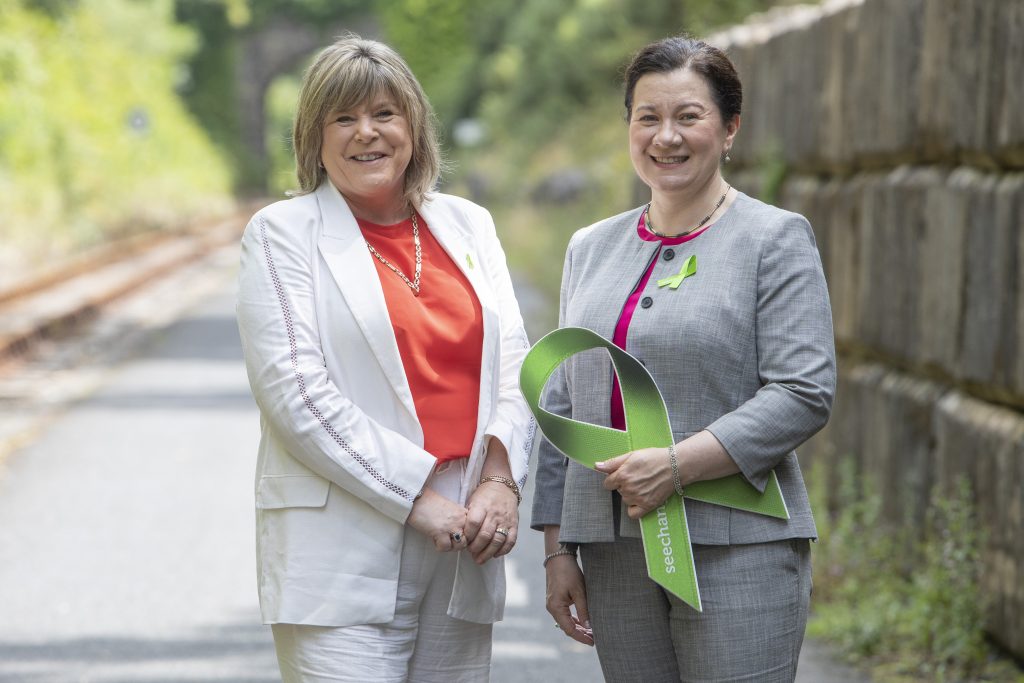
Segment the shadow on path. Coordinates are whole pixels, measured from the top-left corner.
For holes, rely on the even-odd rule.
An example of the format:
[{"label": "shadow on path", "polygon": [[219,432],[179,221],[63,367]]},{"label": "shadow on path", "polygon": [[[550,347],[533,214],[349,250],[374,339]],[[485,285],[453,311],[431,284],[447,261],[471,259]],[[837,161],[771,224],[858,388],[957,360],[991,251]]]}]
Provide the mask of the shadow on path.
[{"label": "shadow on path", "polygon": [[56,639],[38,643],[0,641],[0,681],[68,681],[85,680],[106,683],[137,683],[141,680],[157,682],[208,681],[247,683],[278,682],[280,678],[275,663],[269,628],[249,622],[241,625],[230,625],[206,629],[192,636],[143,637],[103,636]]}]

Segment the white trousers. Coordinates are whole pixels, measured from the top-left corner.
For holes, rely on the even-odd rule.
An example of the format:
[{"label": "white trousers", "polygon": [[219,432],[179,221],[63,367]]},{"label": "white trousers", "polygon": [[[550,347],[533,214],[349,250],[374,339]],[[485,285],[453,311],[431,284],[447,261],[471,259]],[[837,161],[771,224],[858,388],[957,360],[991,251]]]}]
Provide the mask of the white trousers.
[{"label": "white trousers", "polygon": [[[290,624],[273,624],[272,630],[283,683],[366,682],[397,683],[476,683],[489,681],[492,626],[459,620],[447,615],[455,577],[457,554],[437,552],[429,538],[406,525],[399,578],[395,618],[389,623],[334,627],[324,627]],[[440,465],[428,482],[428,487],[451,500],[458,500],[466,459],[461,459]]]}]

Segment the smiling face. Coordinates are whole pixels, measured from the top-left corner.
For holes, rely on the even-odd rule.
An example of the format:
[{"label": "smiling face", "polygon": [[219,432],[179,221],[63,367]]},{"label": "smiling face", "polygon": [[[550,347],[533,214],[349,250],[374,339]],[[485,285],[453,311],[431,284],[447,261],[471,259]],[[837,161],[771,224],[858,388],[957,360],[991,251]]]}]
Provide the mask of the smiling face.
[{"label": "smiling face", "polygon": [[397,211],[404,212],[406,208],[404,189],[405,173],[411,158],[413,146],[410,125],[392,97],[381,95],[347,110],[331,112],[324,125],[321,158],[326,174],[352,207],[357,216],[370,219],[380,217],[379,212]]},{"label": "smiling face", "polygon": [[720,159],[730,146],[739,127],[739,116],[725,124],[704,78],[686,67],[667,72],[646,74],[636,82],[629,125],[629,139],[631,160],[639,177],[656,193],[699,196],[718,177]]}]

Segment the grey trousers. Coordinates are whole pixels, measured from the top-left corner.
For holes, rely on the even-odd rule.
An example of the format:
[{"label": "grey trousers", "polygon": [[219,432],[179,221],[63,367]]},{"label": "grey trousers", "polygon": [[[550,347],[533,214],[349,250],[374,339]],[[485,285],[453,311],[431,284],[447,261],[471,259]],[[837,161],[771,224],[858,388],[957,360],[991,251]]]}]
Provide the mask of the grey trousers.
[{"label": "grey trousers", "polygon": [[598,657],[606,680],[611,683],[681,683],[746,681],[761,683],[793,683],[808,613],[811,584],[809,540],[795,539],[752,545],[715,546],[694,545],[694,557],[704,611],[698,612],[661,588],[647,577],[641,540],[621,537],[615,543],[590,543],[579,546],[586,583],[588,604]]}]

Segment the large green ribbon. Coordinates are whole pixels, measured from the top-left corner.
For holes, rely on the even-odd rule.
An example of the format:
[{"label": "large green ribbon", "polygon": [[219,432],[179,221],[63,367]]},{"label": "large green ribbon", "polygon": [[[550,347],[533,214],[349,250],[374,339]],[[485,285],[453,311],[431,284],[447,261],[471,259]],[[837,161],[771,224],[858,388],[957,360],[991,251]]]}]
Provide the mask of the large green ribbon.
[{"label": "large green ribbon", "polygon": [[[651,447],[665,448],[674,441],[665,402],[653,379],[644,366],[630,354],[588,329],[569,327],[553,331],[537,342],[525,358],[520,373],[521,390],[545,437],[564,454],[592,470],[596,463],[635,450]],[[625,431],[577,421],[548,412],[540,407],[540,397],[547,380],[562,363],[575,354],[594,348],[605,348],[610,355],[620,385],[627,427]],[[683,501],[674,493],[664,504],[644,516],[640,522],[649,577],[700,612],[702,608]],[[684,497],[784,519],[789,517],[774,470],[764,493],[760,493],[739,474],[689,485],[684,490]]]}]

